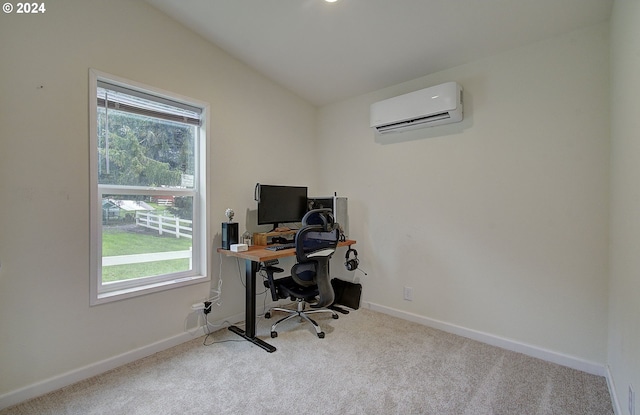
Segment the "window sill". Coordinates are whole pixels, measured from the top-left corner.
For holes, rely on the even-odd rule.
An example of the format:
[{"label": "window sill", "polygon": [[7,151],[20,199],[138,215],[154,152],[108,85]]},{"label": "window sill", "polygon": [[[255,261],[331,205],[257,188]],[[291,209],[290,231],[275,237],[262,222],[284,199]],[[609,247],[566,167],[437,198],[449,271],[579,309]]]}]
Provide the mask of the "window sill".
[{"label": "window sill", "polygon": [[210,281],[209,276],[189,276],[191,277],[178,278],[174,280],[159,282],[146,285],[101,293],[92,296],[90,306],[92,306],[109,303],[126,299],[181,287]]}]

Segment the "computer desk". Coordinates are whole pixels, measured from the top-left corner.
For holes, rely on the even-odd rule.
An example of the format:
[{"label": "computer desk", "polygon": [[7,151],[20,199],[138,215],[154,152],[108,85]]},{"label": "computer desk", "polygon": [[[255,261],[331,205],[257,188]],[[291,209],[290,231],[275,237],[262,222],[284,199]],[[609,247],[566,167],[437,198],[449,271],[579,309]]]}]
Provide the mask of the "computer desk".
[{"label": "computer desk", "polygon": [[[231,331],[271,353],[275,351],[275,347],[256,337],[256,276],[259,269],[259,264],[264,261],[287,257],[295,256],[295,248],[278,251],[265,250],[265,246],[250,246],[248,251],[239,252],[235,252],[221,248],[216,251],[224,255],[240,258],[245,260],[245,273],[246,277],[245,286],[245,330],[233,325],[228,328]],[[338,243],[338,247],[349,246],[355,244],[356,240],[346,240]]]}]

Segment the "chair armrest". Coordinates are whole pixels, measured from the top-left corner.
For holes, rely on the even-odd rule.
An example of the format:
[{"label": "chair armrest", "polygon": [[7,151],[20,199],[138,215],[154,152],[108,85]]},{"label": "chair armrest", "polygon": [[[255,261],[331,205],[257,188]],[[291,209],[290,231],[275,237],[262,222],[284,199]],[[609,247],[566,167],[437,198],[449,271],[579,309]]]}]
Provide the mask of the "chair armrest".
[{"label": "chair armrest", "polygon": [[281,273],[285,271],[281,268],[273,266],[264,266],[260,269],[265,271],[267,275],[267,280],[266,284],[270,290],[273,302],[279,300],[278,294],[276,288],[273,275],[276,273]]}]

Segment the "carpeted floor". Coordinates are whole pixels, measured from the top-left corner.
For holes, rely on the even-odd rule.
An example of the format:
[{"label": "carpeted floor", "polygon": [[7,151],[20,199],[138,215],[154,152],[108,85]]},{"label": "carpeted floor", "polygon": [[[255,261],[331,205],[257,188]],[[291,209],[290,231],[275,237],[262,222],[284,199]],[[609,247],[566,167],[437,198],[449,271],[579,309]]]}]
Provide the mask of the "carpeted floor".
[{"label": "carpeted floor", "polygon": [[258,335],[278,348],[277,352],[269,354],[225,329],[216,332],[204,342],[202,337],[101,375],[2,411],[0,415],[13,414],[145,414],[397,414],[478,415],[487,414],[548,415],[611,415],[613,411],[605,379],[361,308],[335,321],[328,316],[316,318],[327,335],[325,339],[318,339],[310,326],[295,319],[279,328],[279,337],[269,338],[270,320],[259,319]]}]

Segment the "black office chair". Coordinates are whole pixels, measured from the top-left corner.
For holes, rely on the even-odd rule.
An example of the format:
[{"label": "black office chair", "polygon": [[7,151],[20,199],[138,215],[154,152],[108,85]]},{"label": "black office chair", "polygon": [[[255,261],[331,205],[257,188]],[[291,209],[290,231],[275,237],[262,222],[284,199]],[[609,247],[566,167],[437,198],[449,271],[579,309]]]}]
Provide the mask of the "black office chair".
[{"label": "black office chair", "polygon": [[[274,323],[271,328],[271,338],[277,337],[276,328],[278,324],[298,316],[312,324],[319,338],[324,338],[325,334],[316,322],[308,316],[317,313],[330,313],[335,320],[339,315],[333,310],[327,309],[334,301],[334,292],[330,281],[329,268],[329,261],[336,249],[340,235],[338,225],[334,223],[330,209],[317,209],[308,212],[302,220],[302,227],[295,235],[295,246],[297,263],[291,268],[291,276],[275,279],[273,274],[284,270],[273,266],[263,267],[267,275],[265,285],[270,289],[273,301],[288,298],[297,302],[297,310],[275,307],[265,313],[265,318],[270,318],[274,311],[284,312],[289,315]],[[306,309],[306,304],[310,305],[311,310]]]}]

